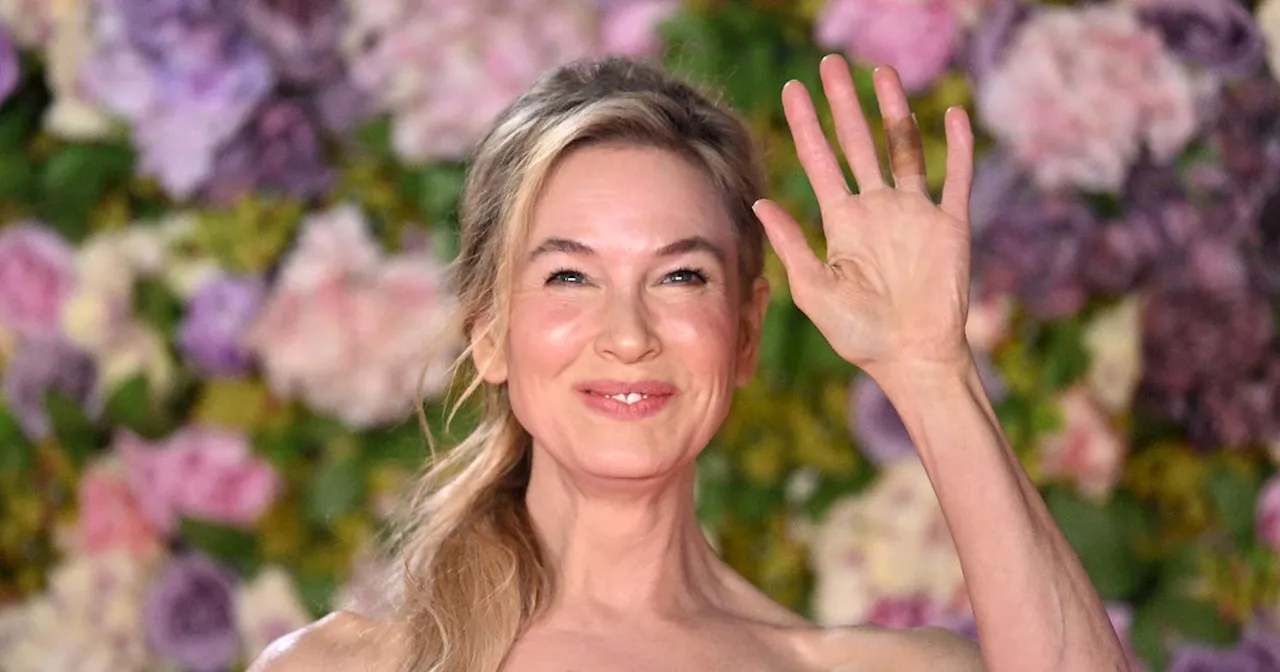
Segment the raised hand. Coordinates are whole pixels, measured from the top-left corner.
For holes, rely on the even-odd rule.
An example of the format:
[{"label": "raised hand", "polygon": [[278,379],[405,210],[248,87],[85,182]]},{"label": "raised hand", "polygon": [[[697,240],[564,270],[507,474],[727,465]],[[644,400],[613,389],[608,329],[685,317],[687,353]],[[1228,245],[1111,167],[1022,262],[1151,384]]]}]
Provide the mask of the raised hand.
[{"label": "raised hand", "polygon": [[801,82],[791,81],[782,89],[784,108],[801,163],[815,191],[820,207],[828,254],[825,263],[812,252],[797,222],[776,203],[763,198],[754,208],[786,270],[793,299],[843,358],[875,377],[895,366],[962,364],[969,357],[964,328],[968,306],[970,249],[969,198],[973,172],[973,136],[967,115],[962,108],[950,108],[944,117],[947,152],[945,185],[938,205],[927,192],[922,142],[897,73],[887,66],[874,72],[874,84],[888,142],[892,185],[882,175],[874,142],[858,100],[848,65],[842,57],[824,57],[820,69],[823,87],[832,109],[838,139],[859,189],[853,194],[823,133],[811,97]]}]

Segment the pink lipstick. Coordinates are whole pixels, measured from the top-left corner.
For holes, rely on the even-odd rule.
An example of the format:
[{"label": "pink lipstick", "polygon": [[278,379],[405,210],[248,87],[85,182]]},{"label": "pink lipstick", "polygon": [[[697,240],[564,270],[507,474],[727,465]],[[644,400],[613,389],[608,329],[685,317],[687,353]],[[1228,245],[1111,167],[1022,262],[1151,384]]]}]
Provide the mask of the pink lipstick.
[{"label": "pink lipstick", "polygon": [[596,380],[579,384],[575,388],[584,402],[589,408],[614,419],[628,421],[639,420],[655,415],[664,408],[676,393],[676,388],[672,385],[661,381],[649,380],[640,381]]}]

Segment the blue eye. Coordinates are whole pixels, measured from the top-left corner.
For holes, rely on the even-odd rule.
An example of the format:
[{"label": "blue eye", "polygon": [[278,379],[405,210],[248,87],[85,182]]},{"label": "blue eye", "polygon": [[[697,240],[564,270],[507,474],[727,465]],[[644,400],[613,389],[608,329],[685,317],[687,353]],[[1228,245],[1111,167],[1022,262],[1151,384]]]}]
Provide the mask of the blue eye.
[{"label": "blue eye", "polygon": [[687,268],[683,268],[670,272],[664,280],[664,284],[706,284],[707,278],[704,272],[696,269]]},{"label": "blue eye", "polygon": [[560,269],[549,274],[546,280],[546,284],[560,283],[565,284],[586,284],[586,279],[585,275],[578,271],[570,269]]}]

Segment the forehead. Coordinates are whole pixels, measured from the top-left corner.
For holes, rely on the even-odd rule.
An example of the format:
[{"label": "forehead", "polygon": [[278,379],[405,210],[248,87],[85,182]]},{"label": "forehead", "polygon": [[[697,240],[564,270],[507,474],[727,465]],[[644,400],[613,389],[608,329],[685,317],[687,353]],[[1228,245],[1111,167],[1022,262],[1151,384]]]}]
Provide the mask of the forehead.
[{"label": "forehead", "polygon": [[662,246],[678,238],[699,235],[732,247],[733,233],[732,225],[719,196],[704,173],[678,154],[655,148],[613,145],[581,147],[562,157],[552,172],[534,209],[529,238],[529,246],[550,235],[574,238],[595,247],[611,240],[625,240],[636,245]]}]

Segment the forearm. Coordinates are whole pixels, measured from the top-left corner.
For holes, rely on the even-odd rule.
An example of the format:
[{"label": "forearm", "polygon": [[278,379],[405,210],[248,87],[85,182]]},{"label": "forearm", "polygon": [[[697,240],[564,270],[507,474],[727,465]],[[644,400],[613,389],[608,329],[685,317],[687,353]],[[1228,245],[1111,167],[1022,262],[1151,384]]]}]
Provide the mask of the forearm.
[{"label": "forearm", "polygon": [[1126,669],[1121,648],[1091,581],[1008,444],[972,360],[951,370],[901,369],[877,378],[909,430],[938,496],[957,549],[978,626],[980,643],[991,672],[1035,671],[1092,672]]}]

